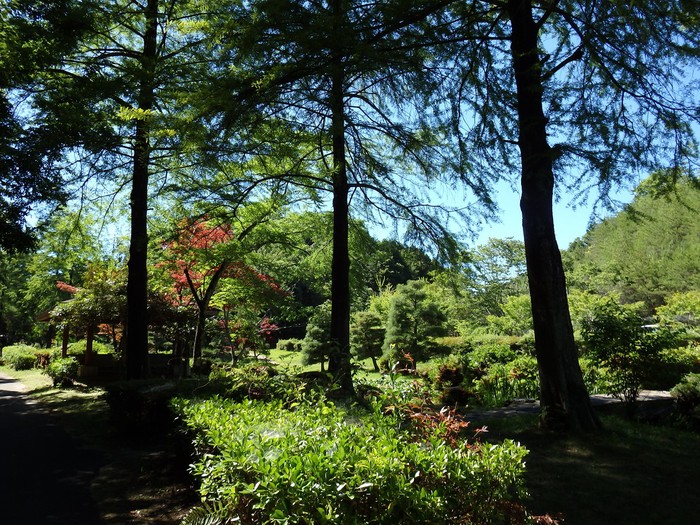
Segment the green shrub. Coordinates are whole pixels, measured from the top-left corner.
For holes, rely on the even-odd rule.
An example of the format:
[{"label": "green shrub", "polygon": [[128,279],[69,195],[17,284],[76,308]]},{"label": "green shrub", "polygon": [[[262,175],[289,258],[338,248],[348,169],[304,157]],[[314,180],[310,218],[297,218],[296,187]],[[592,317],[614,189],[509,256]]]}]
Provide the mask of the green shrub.
[{"label": "green shrub", "polygon": [[417,280],[398,285],[390,303],[383,346],[384,356],[388,358],[390,362],[400,362],[402,367],[408,362],[414,369],[416,362],[424,361],[434,356],[447,353],[449,349],[437,343],[436,338],[447,335],[446,323],[447,319],[440,306],[429,297],[426,291],[426,282],[422,280]]},{"label": "green shrub", "polygon": [[284,340],[279,340],[277,343],[276,348],[280,350],[291,352],[300,352],[302,349],[302,340],[298,339],[288,339]]},{"label": "green shrub", "polygon": [[522,355],[507,363],[494,363],[488,369],[485,375],[475,381],[474,388],[483,403],[488,406],[501,406],[514,399],[521,398],[537,399],[539,395],[539,378],[537,362],[534,357]]},{"label": "green shrub", "polygon": [[676,400],[679,411],[686,413],[693,411],[696,407],[700,406],[700,374],[695,373],[684,376],[680,383],[673,387],[671,394]]},{"label": "green shrub", "polygon": [[247,400],[241,403],[218,399],[199,402],[176,400],[176,409],[196,435],[195,445],[200,457],[192,471],[201,481],[200,492],[205,505],[227,509],[228,516],[244,523],[277,524],[363,524],[502,523],[525,494],[523,482],[525,449],[510,440],[496,445],[469,444],[459,440],[454,447],[444,438],[444,429],[436,428],[421,437],[401,431],[398,418],[384,415],[378,408],[371,412],[345,411],[328,402],[301,403],[288,411],[280,401],[263,403]]},{"label": "green shrub", "polygon": [[367,359],[371,359],[375,371],[379,371],[378,359],[382,357],[382,347],[385,334],[385,330],[381,323],[381,318],[375,313],[368,311],[356,312],[353,317],[351,327],[350,337],[351,351],[355,358],[361,361]]},{"label": "green shrub", "polygon": [[279,373],[275,368],[265,364],[256,363],[240,367],[234,367],[222,366],[214,367],[209,375],[210,385],[207,390],[223,397],[238,401],[246,399],[267,400],[275,398],[283,400],[288,403],[295,402],[307,388],[304,380],[285,374]]},{"label": "green shrub", "polygon": [[2,353],[5,364],[11,368],[18,370],[28,370],[34,368],[37,363],[37,349],[27,345],[14,345],[10,346],[4,347]]},{"label": "green shrub", "polygon": [[[86,353],[87,344],[87,340],[80,340],[69,344],[68,349],[68,354],[76,356],[83,355]],[[92,348],[94,354],[107,354],[114,353],[114,348],[110,345],[94,340]]]},{"label": "green shrub", "polygon": [[329,300],[324,303],[317,307],[307,324],[305,336],[302,342],[302,361],[304,365],[308,365],[320,363],[322,372],[332,350],[330,339],[331,305]]},{"label": "green shrub", "polygon": [[476,368],[487,369],[492,365],[498,363],[504,364],[512,361],[517,357],[517,353],[512,344],[501,340],[483,343],[475,346],[473,350],[467,354],[466,359],[471,367]]},{"label": "green shrub", "polygon": [[684,347],[672,348],[665,349],[660,352],[660,361],[656,369],[645,385],[646,388],[657,390],[668,390],[681,381],[686,374],[693,373],[700,373],[700,350],[692,343]]},{"label": "green shrub", "polygon": [[611,299],[594,307],[591,317],[582,321],[582,337],[587,350],[587,354],[599,367],[607,369],[608,393],[612,394],[631,405],[635,402],[642,387],[649,384],[657,373],[662,362],[661,355],[662,351],[673,346],[675,342],[672,332],[665,328],[651,329],[645,327],[643,319],[630,306],[623,306]]},{"label": "green shrub", "polygon": [[67,386],[72,385],[77,378],[79,365],[77,360],[73,357],[59,358],[51,360],[43,372],[51,378],[54,386]]}]

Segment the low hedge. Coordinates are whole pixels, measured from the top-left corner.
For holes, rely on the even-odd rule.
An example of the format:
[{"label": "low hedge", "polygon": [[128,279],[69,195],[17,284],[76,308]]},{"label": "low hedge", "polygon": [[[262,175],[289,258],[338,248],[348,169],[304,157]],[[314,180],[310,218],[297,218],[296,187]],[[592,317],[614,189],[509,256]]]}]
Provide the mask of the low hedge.
[{"label": "low hedge", "polygon": [[195,435],[195,445],[199,458],[192,471],[201,481],[200,491],[205,507],[228,519],[234,518],[244,523],[311,524],[479,523],[485,525],[505,522],[524,496],[524,459],[528,450],[509,440],[497,445],[444,440],[444,429],[439,426],[419,437],[404,430],[397,416],[384,414],[378,407],[371,411],[345,410],[327,401],[296,403],[291,407],[280,401],[234,401],[215,398],[203,401],[175,400],[175,408]]},{"label": "low hedge", "polygon": [[21,344],[4,347],[2,350],[2,355],[3,361],[6,365],[15,370],[28,370],[34,368],[37,364],[37,354],[40,352],[45,352],[30,346]]}]

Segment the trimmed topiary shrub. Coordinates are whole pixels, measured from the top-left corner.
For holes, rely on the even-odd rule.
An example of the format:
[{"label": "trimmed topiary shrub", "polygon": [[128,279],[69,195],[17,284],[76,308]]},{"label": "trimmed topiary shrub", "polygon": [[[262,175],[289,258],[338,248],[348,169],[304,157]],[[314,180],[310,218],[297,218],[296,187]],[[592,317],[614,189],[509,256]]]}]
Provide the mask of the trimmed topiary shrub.
[{"label": "trimmed topiary shrub", "polygon": [[276,347],[279,350],[290,352],[298,352],[302,351],[302,340],[293,338],[291,339],[278,340]]},{"label": "trimmed topiary shrub", "polygon": [[37,363],[37,349],[27,345],[15,345],[4,347],[2,353],[5,364],[15,370],[28,370],[34,368]]}]

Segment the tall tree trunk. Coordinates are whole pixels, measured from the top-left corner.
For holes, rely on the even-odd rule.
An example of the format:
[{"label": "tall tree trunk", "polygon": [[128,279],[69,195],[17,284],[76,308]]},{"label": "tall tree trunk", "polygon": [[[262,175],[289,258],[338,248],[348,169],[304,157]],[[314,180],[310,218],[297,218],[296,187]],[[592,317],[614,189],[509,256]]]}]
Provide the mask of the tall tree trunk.
[{"label": "tall tree trunk", "polygon": [[528,276],[532,306],[536,352],[540,376],[542,423],[550,428],[589,431],[598,428],[600,424],[592,408],[580,369],[567,300],[565,277],[560,253],[555,236],[552,207],[554,182],[552,150],[547,141],[547,121],[543,109],[543,86],[538,48],[538,27],[534,20],[530,0],[508,0],[508,13],[512,28],[511,48],[517,87],[517,106],[519,122],[519,147],[521,152],[522,172],[521,179],[522,189],[521,206]]},{"label": "tall tree trunk", "polygon": [[[331,69],[331,82],[330,105],[332,116],[333,181],[333,248],[331,278],[331,324],[330,328],[331,348],[329,355],[328,369],[343,393],[350,395],[354,392],[351,374],[350,351],[350,288],[349,277],[350,265],[348,235],[349,229],[349,190],[345,149],[344,72],[343,55],[342,48],[333,58]],[[343,0],[334,0],[333,7],[334,25],[334,34],[340,34],[344,12]]]},{"label": "tall tree trunk", "polygon": [[[148,341],[147,292],[148,275],[147,266],[147,247],[148,243],[147,226],[148,189],[150,158],[150,126],[147,117],[137,120],[134,141],[133,174],[131,197],[131,231],[128,268],[127,297],[127,339],[126,358],[127,378],[134,379],[145,377],[147,373]],[[154,80],[157,49],[157,26],[158,0],[148,0],[145,13],[146,24],[141,62],[142,76],[138,101],[139,109],[149,112],[153,109],[155,94]]]},{"label": "tall tree trunk", "polygon": [[192,353],[193,361],[193,365],[196,365],[201,358],[204,339],[206,320],[206,314],[211,300],[218,286],[219,281],[223,276],[231,263],[225,260],[221,264],[213,275],[203,295],[200,298],[196,287],[190,276],[189,272],[185,269],[185,274],[191,293],[192,293],[198,308],[197,323]]}]

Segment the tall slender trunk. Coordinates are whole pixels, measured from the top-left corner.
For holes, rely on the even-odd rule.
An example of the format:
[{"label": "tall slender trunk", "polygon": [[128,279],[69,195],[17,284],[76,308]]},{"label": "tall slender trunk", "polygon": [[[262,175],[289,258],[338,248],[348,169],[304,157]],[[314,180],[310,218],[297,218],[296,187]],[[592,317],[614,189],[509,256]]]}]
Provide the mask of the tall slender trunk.
[{"label": "tall slender trunk", "polygon": [[[147,119],[139,119],[136,123],[134,144],[132,189],[130,198],[131,210],[131,231],[128,268],[127,297],[127,339],[126,358],[127,378],[134,379],[145,377],[147,373],[148,341],[147,292],[148,275],[147,266],[147,247],[148,243],[147,226],[148,189],[150,158],[150,125]],[[148,112],[152,110],[155,96],[154,73],[157,50],[157,26],[158,0],[148,0],[145,12],[146,25],[141,62],[142,75],[138,97],[139,109]]]},{"label": "tall slender trunk", "polygon": [[512,28],[511,48],[517,87],[517,106],[519,122],[519,146],[521,153],[522,171],[521,180],[522,188],[521,207],[528,276],[532,306],[536,352],[540,376],[542,423],[551,428],[565,428],[575,431],[589,431],[598,428],[600,424],[592,408],[579,365],[567,299],[565,277],[560,252],[556,241],[552,209],[554,182],[552,150],[547,142],[547,121],[543,109],[543,86],[538,48],[538,27],[534,20],[530,0],[508,0],[508,13]]},{"label": "tall slender trunk", "polygon": [[209,305],[221,279],[230,265],[230,261],[224,260],[212,276],[210,281],[203,295],[200,297],[188,271],[185,271],[185,276],[198,308],[197,323],[192,353],[193,361],[196,365],[201,358],[206,324],[206,316]]},{"label": "tall slender trunk", "polygon": [[[331,68],[331,80],[330,107],[332,116],[333,184],[333,249],[331,279],[331,324],[330,328],[331,348],[329,355],[328,370],[332,374],[341,391],[349,395],[354,392],[351,374],[350,351],[350,288],[349,277],[350,265],[348,235],[349,229],[349,190],[345,149],[344,66],[342,49],[333,56]],[[344,11],[343,0],[333,0],[334,35],[342,31]]]}]

